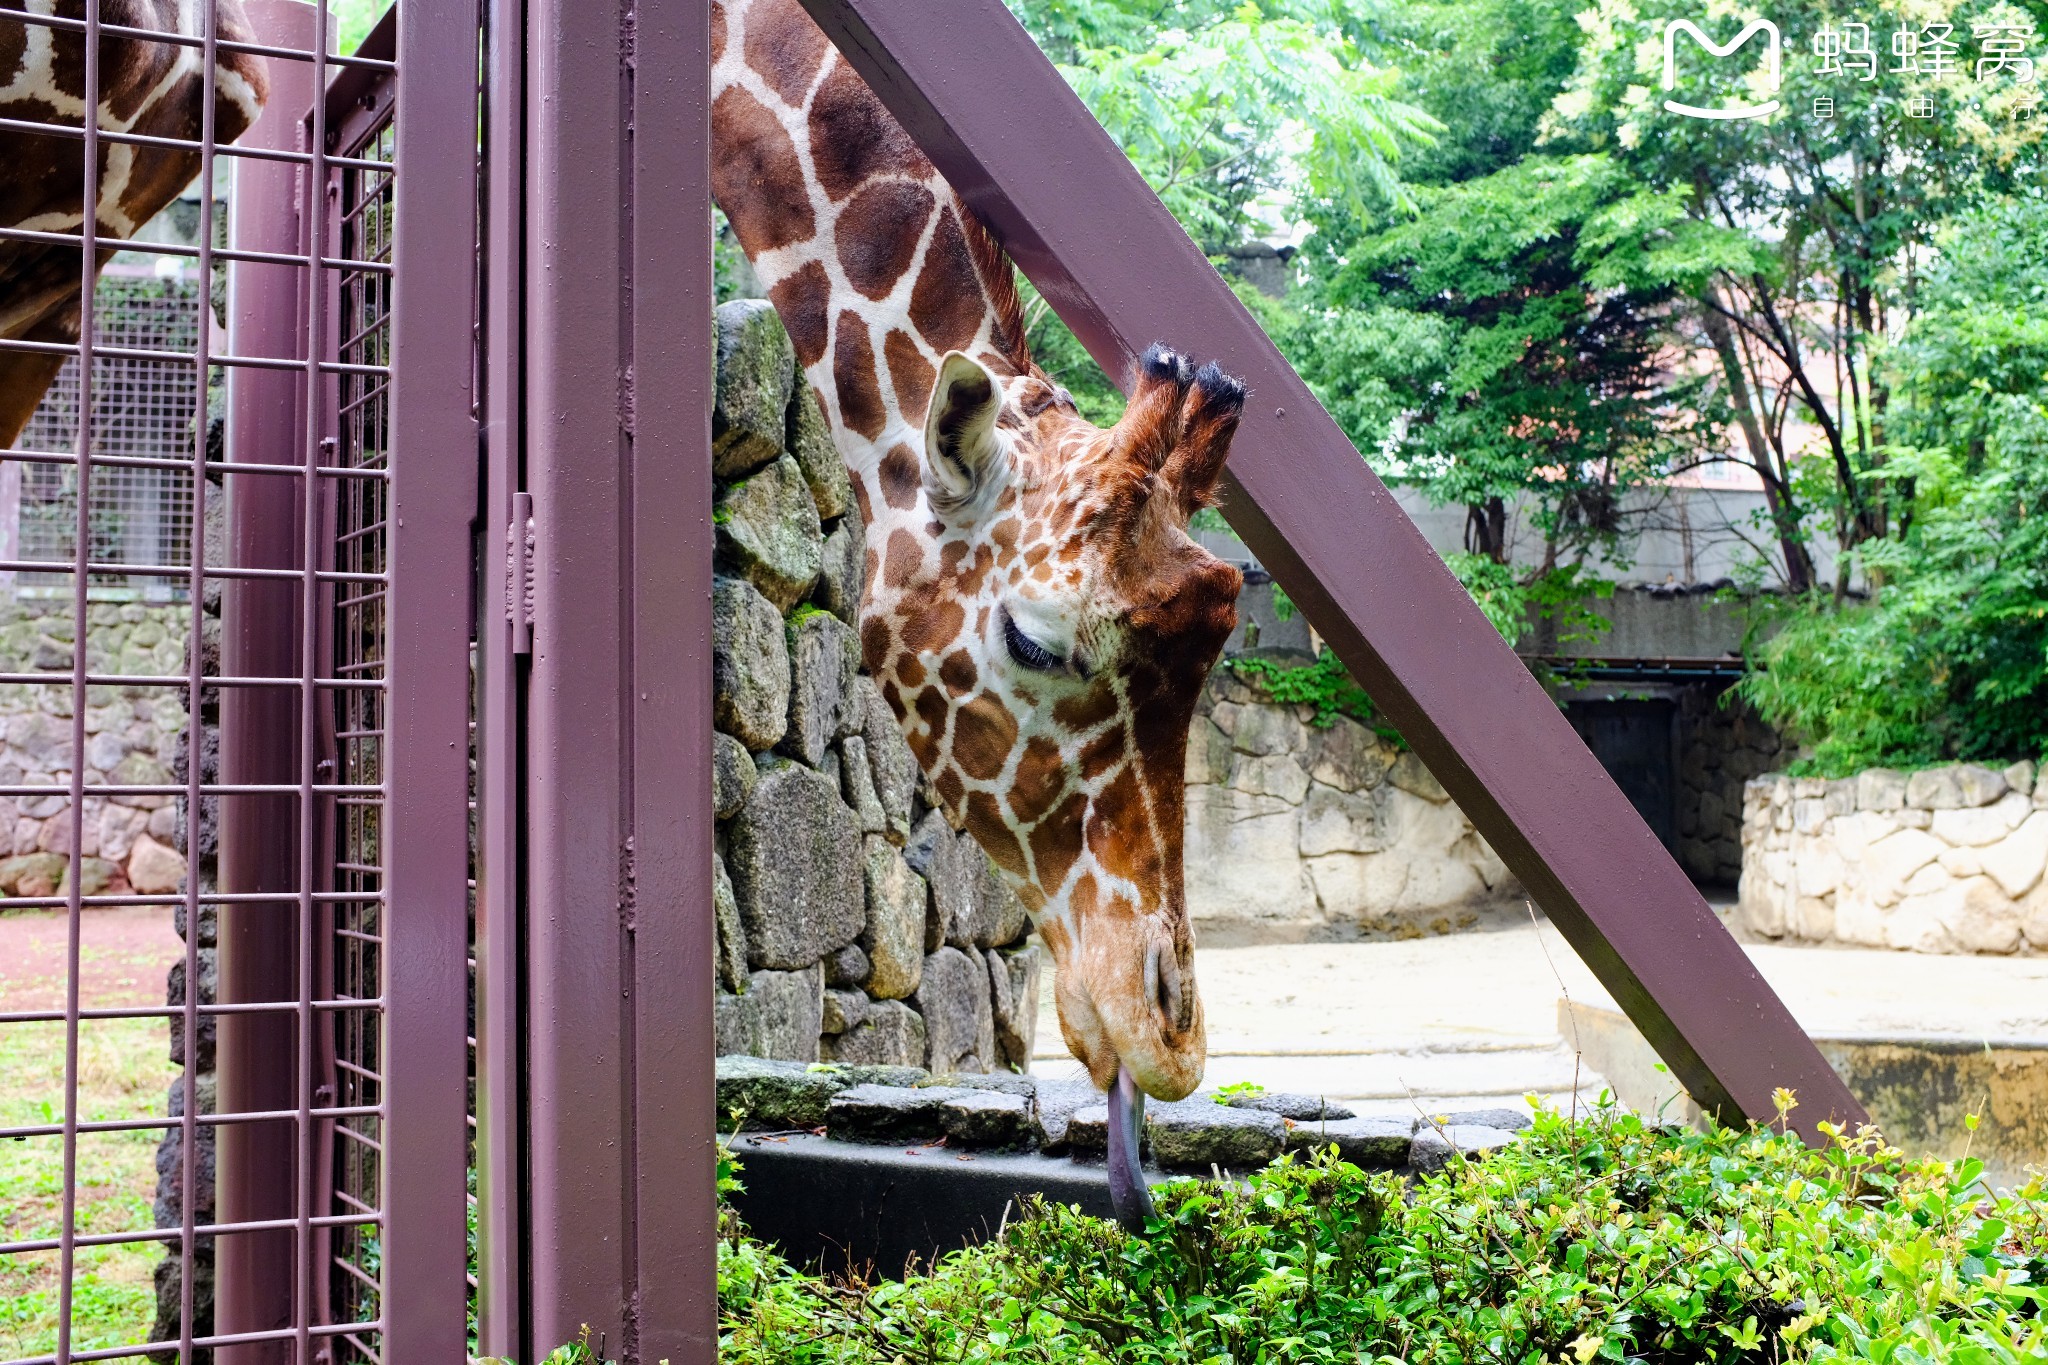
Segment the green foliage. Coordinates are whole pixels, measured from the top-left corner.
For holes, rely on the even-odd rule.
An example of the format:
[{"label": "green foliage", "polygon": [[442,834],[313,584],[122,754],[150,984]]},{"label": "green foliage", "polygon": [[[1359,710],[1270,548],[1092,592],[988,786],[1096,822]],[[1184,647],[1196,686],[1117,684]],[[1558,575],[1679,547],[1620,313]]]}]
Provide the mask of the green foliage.
[{"label": "green foliage", "polygon": [[1215,1103],[1222,1104],[1227,1106],[1232,1098],[1239,1095],[1256,1095],[1265,1093],[1265,1087],[1254,1082],[1242,1081],[1218,1087],[1212,1097]]},{"label": "green foliage", "polygon": [[2039,200],[2015,200],[1964,216],[1940,236],[1941,253],[1924,281],[1925,308],[1880,366],[1894,384],[1883,478],[1896,517],[1890,534],[1865,543],[1859,553],[1876,588],[1870,603],[1804,602],[1760,653],[1764,669],[1745,678],[1742,691],[1767,717],[1814,747],[1808,770],[1837,775],[1880,763],[1911,766],[1951,758],[2008,760],[2048,754],[2048,517],[2048,405],[2048,219]]},{"label": "green foliage", "polygon": [[1543,1112],[1521,1142],[1482,1162],[1461,1162],[1415,1187],[1338,1162],[1332,1150],[1277,1164],[1236,1185],[1181,1181],[1155,1191],[1158,1214],[1143,1238],[1061,1206],[1026,1200],[998,1239],[888,1283],[830,1283],[801,1274],[741,1234],[719,1247],[720,1358],[729,1365],[1008,1362],[1077,1365],[1165,1362],[1414,1365],[1753,1361],[2038,1362],[2048,1358],[2042,1294],[2048,1251],[2040,1178],[2012,1195],[1993,1196],[1978,1181],[1980,1163],[1909,1162],[1870,1134],[1839,1134],[1821,1151],[1767,1128],[1693,1133],[1606,1109],[1579,1121]]},{"label": "green foliage", "polygon": [[1296,664],[1253,652],[1227,658],[1226,664],[1240,675],[1256,681],[1274,701],[1283,705],[1308,705],[1315,710],[1310,723],[1317,728],[1329,728],[1341,714],[1371,726],[1387,738],[1399,740],[1393,731],[1378,720],[1371,698],[1352,679],[1333,651],[1324,648],[1312,663]]}]

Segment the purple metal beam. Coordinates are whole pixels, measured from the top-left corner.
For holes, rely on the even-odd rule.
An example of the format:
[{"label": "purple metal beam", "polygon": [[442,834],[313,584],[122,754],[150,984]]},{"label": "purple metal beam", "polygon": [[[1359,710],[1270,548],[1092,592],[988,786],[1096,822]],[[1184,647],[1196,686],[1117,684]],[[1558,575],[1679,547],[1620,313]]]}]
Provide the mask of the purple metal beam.
[{"label": "purple metal beam", "polygon": [[477,503],[477,428],[472,408],[477,202],[476,96],[477,14],[472,4],[406,3],[398,14],[399,79],[395,121],[394,290],[391,335],[389,562],[383,786],[386,791],[384,977],[383,1357],[391,1362],[465,1359],[465,1224],[467,1045],[471,525]]},{"label": "purple metal beam", "polygon": [[[712,1020],[710,681],[712,287],[709,208],[709,7],[700,0],[531,0],[525,27],[525,145],[523,451],[534,524],[524,797],[526,1012],[527,1353],[536,1355],[588,1328],[621,1361],[711,1364],[715,1357]],[[485,607],[496,659],[527,642],[518,589],[494,572],[502,596]],[[487,706],[506,701],[496,681],[484,692]],[[494,288],[493,308],[518,302]]]},{"label": "purple metal beam", "polygon": [[1791,1087],[1802,1100],[1793,1123],[1811,1138],[1819,1119],[1862,1120],[1863,1111],[1633,809],[1277,350],[999,0],[802,0],[806,7],[1110,374],[1125,375],[1143,346],[1160,338],[1245,378],[1253,395],[1237,438],[1223,508],[1232,525],[1319,630],[1701,1104],[1728,1119],[1771,1116],[1773,1088]]}]

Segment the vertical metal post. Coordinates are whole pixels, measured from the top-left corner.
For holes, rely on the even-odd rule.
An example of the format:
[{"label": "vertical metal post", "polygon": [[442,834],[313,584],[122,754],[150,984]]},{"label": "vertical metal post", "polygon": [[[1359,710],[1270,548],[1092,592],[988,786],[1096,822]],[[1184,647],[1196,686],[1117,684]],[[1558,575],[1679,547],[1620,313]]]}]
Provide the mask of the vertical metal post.
[{"label": "vertical metal post", "polygon": [[715,1353],[713,1282],[709,689],[711,286],[708,192],[708,7],[698,0],[603,5],[533,0],[528,31],[529,159],[526,282],[526,479],[536,523],[527,745],[528,1156],[531,1245],[531,1352],[571,1339],[585,1323],[622,1362],[712,1363]]},{"label": "vertical metal post", "polygon": [[384,1359],[395,1362],[461,1361],[465,1355],[465,1207],[466,1139],[471,526],[477,504],[473,342],[476,266],[476,11],[473,3],[407,3],[399,13],[393,264],[395,276],[391,338],[391,467],[386,655],[385,838],[383,1280]]},{"label": "vertical metal post", "polygon": [[[298,798],[284,794],[222,796],[218,867],[222,892],[276,894],[277,900],[224,903],[219,909],[219,991],[222,1004],[289,1002],[298,997],[300,952],[295,912],[300,869]],[[230,676],[279,678],[280,686],[225,688],[220,702],[222,783],[298,786],[299,697],[289,684],[300,676],[301,616],[297,581],[277,580],[228,579],[223,585],[221,667]],[[293,1324],[295,1232],[288,1228],[223,1234],[216,1243],[216,1331],[221,1334],[274,1331]],[[298,1179],[297,1138],[291,1121],[225,1123],[218,1128],[217,1222],[293,1220]],[[298,1041],[288,1012],[226,1013],[218,1021],[219,1108],[224,1113],[298,1110]],[[305,271],[293,266],[236,262],[229,271],[229,351],[234,355],[298,357],[305,347]],[[287,370],[236,368],[230,372],[228,462],[294,464],[307,421],[302,376]],[[296,479],[269,476],[230,480],[227,497],[229,564],[242,569],[300,570],[306,495]],[[299,224],[302,170],[288,163],[236,158],[230,236],[235,248],[295,255],[305,249]],[[316,90],[313,69],[300,61],[272,61],[270,102],[241,145],[292,150]],[[315,10],[299,0],[248,0],[247,12],[260,42],[303,50],[315,45]],[[219,1348],[221,1365],[266,1365],[291,1359],[291,1341],[281,1339]]]}]

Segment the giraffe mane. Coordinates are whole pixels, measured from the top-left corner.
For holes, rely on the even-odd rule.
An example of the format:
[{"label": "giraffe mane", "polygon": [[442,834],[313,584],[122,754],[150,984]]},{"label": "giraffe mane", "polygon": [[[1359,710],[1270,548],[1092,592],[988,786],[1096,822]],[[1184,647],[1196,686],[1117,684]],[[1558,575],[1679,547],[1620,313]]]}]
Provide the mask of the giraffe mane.
[{"label": "giraffe mane", "polygon": [[1017,288],[1015,266],[983,219],[955,195],[969,250],[994,314],[990,340],[996,351],[1020,375],[1034,374],[1020,296]]}]

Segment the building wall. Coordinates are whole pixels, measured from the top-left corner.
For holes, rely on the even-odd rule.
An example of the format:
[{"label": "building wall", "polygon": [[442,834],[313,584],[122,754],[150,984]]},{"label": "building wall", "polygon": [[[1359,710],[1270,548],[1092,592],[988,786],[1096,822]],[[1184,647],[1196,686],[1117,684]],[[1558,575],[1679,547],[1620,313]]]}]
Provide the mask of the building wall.
[{"label": "building wall", "polygon": [[1930,952],[2013,952],[2048,948],[2048,780],[2039,780],[2032,762],[2019,762],[2000,770],[1964,763],[1906,773],[1877,768],[1839,781],[1771,774],[1752,779],[1745,787],[1740,915],[1749,930],[1765,937],[1838,942]]}]

